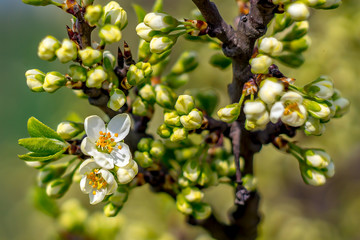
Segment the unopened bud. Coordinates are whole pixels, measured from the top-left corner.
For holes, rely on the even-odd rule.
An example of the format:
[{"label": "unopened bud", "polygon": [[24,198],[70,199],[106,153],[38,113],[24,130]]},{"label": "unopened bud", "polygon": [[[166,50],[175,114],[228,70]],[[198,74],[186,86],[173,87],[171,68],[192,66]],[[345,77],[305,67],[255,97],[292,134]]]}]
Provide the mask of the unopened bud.
[{"label": "unopened bud", "polygon": [[250,174],[246,174],[242,179],[243,183],[243,186],[249,191],[255,191],[257,187],[257,180],[254,176]]},{"label": "unopened bud", "polygon": [[287,11],[293,20],[298,21],[302,21],[307,19],[310,15],[309,11],[307,7],[304,3],[298,2],[296,2],[289,5],[288,4]]},{"label": "unopened bud", "polygon": [[137,163],[133,160],[130,160],[130,163],[124,167],[120,167],[117,171],[118,182],[121,184],[126,184],[132,181],[138,172],[138,167]]},{"label": "unopened bud", "polygon": [[284,89],[284,84],[276,78],[268,78],[264,80],[263,80],[260,85],[260,89],[258,95],[261,100],[267,104],[273,104],[282,93],[283,93]]},{"label": "unopened bud", "polygon": [[61,63],[66,63],[77,58],[77,48],[76,44],[72,41],[68,39],[64,39],[60,48],[56,50],[56,55]]},{"label": "unopened bud", "polygon": [[151,76],[152,72],[152,69],[150,63],[139,62],[135,65],[131,65],[127,73],[127,80],[129,83],[130,84],[134,86],[138,85],[144,82],[147,78]]},{"label": "unopened bud", "polygon": [[350,101],[348,99],[341,97],[333,101],[336,108],[336,112],[334,117],[337,118],[341,117],[347,113],[349,111],[350,107]]},{"label": "unopened bud", "polygon": [[147,42],[150,42],[155,35],[159,34],[159,32],[154,30],[142,22],[138,24],[136,28],[136,32],[138,36]]},{"label": "unopened bud", "polygon": [[181,141],[187,139],[188,135],[187,129],[186,131],[184,128],[174,128],[172,133],[170,137],[170,141],[175,142]]},{"label": "unopened bud", "polygon": [[89,67],[95,64],[100,62],[102,59],[102,55],[101,51],[97,50],[94,49],[90,47],[86,47],[85,49],[81,50],[79,50],[79,55],[84,65]]},{"label": "unopened bud", "polygon": [[82,82],[86,82],[87,77],[87,73],[86,69],[78,65],[70,65],[69,68],[69,76],[71,77],[71,81],[76,82],[80,81]]},{"label": "unopened bud", "polygon": [[110,202],[104,206],[104,215],[108,217],[114,217],[118,214],[122,207],[118,207],[116,206],[111,202]]},{"label": "unopened bud", "polygon": [[48,184],[46,188],[46,192],[49,197],[55,198],[59,198],[63,196],[67,191],[69,188],[71,184],[71,178],[68,176],[62,178],[53,180],[50,182]]},{"label": "unopened bud", "polygon": [[168,50],[172,48],[175,43],[176,43],[177,37],[173,36],[159,35],[155,35],[150,42],[150,51],[153,53],[159,54],[163,53]]},{"label": "unopened bud", "polygon": [[205,194],[198,189],[198,188],[193,187],[189,187],[182,190],[182,193],[187,201],[192,202],[199,202],[203,199],[204,195]]},{"label": "unopened bud", "polygon": [[178,194],[176,198],[176,203],[177,209],[181,212],[185,214],[191,214],[193,210],[192,209],[191,205],[190,204],[182,194]]},{"label": "unopened bud", "polygon": [[59,47],[60,49],[61,45],[60,43],[55,37],[51,36],[46,36],[40,43],[38,47],[38,55],[42,60],[53,61],[56,57],[55,52]]},{"label": "unopened bud", "polygon": [[330,114],[331,113],[330,109],[328,105],[324,103],[321,103],[314,101],[306,99],[304,99],[303,104],[311,115],[316,118],[322,119],[326,119]]},{"label": "unopened bud", "polygon": [[328,1],[324,0],[305,0],[305,2],[308,6],[313,7],[321,6],[322,5],[326,3]]},{"label": "unopened bud", "polygon": [[148,105],[148,104],[139,97],[138,98],[137,96],[132,105],[132,113],[135,115],[141,116],[145,116],[147,115]]},{"label": "unopened bud", "polygon": [[108,76],[102,66],[99,66],[91,70],[87,73],[88,77],[86,82],[86,86],[88,87],[97,88],[101,88],[102,84],[107,78]]},{"label": "unopened bud", "polygon": [[91,26],[92,26],[96,25],[101,17],[102,13],[103,10],[101,5],[91,5],[86,7],[86,11],[84,16],[85,20],[87,20]]},{"label": "unopened bud", "polygon": [[306,164],[312,167],[321,169],[324,168],[325,168],[330,164],[331,160],[330,156],[323,150],[319,149],[309,149],[304,152],[304,158],[306,162]]},{"label": "unopened bud", "polygon": [[193,212],[192,214],[196,219],[201,220],[208,218],[211,215],[212,211],[210,205],[206,203],[198,203],[193,205]]},{"label": "unopened bud", "polygon": [[44,186],[47,183],[53,180],[61,177],[65,172],[68,166],[68,163],[60,163],[62,164],[50,165],[46,166],[39,171],[37,178],[38,182],[40,186]]},{"label": "unopened bud", "polygon": [[282,39],[284,41],[290,41],[294,40],[299,39],[307,34],[309,29],[309,22],[307,21],[299,21],[301,22],[296,22],[291,29]]},{"label": "unopened bud", "polygon": [[270,37],[262,39],[260,44],[259,51],[263,53],[275,56],[282,52],[283,46],[283,45],[280,41],[273,37]]},{"label": "unopened bud", "polygon": [[[164,52],[159,54],[155,53],[152,53],[150,58],[149,58],[148,62],[153,65],[156,64],[161,63],[159,62],[165,61],[170,54],[171,53],[171,49],[168,50]],[[149,43],[149,49],[150,47],[150,45]],[[151,53],[151,49],[150,49],[150,53]]]},{"label": "unopened bud", "polygon": [[51,0],[22,0],[23,3],[35,6],[44,6],[52,4],[54,2]]},{"label": "unopened bud", "polygon": [[175,102],[175,98],[176,94],[168,87],[165,86],[161,84],[159,84],[155,86],[156,97],[156,101],[161,107],[171,109],[173,108]]},{"label": "unopened bud", "polygon": [[142,152],[149,152],[151,148],[151,143],[152,145],[153,139],[151,138],[142,138],[139,142],[137,146],[138,150]]},{"label": "unopened bud", "polygon": [[161,13],[155,12],[157,13],[152,12],[147,14],[144,19],[144,23],[148,26],[154,30],[164,32],[168,32],[172,30],[178,26],[179,25],[179,21],[178,21],[174,18],[171,16],[167,14]]},{"label": "unopened bud", "polygon": [[120,40],[122,36],[120,29],[117,26],[108,24],[102,27],[99,32],[99,37],[105,42],[109,44],[114,43],[120,41]]},{"label": "unopened bud", "polygon": [[254,74],[264,74],[268,73],[268,68],[273,64],[273,60],[269,57],[268,56],[259,54],[254,58],[250,60],[251,70]]},{"label": "unopened bud", "polygon": [[233,103],[235,104],[232,104],[220,109],[217,113],[217,114],[220,119],[221,120],[228,123],[234,122],[238,117],[240,113],[240,107],[238,103]]},{"label": "unopened bud", "polygon": [[172,74],[179,75],[184,73],[189,72],[195,69],[198,65],[197,57],[197,53],[193,51],[185,51],[187,52],[183,52],[177,61],[172,68],[171,71]]},{"label": "unopened bud", "polygon": [[165,153],[165,147],[163,143],[159,140],[156,140],[152,142],[150,152],[151,156],[155,157],[156,158],[161,158]]},{"label": "unopened bud", "polygon": [[200,176],[198,180],[198,184],[201,186],[204,186],[209,183],[212,177],[212,170],[210,168],[209,163],[208,165],[207,163],[203,165]]},{"label": "unopened bud", "polygon": [[321,120],[310,116],[309,116],[306,122],[305,123],[305,134],[308,135],[313,135],[318,136],[322,135],[325,131],[325,125],[319,121]]},{"label": "unopened bud", "polygon": [[104,51],[103,54],[103,63],[106,70],[111,71],[113,70],[116,64],[116,59],[114,55],[109,51]]},{"label": "unopened bud", "polygon": [[183,171],[183,175],[188,179],[193,182],[196,182],[200,175],[201,171],[201,169],[199,165],[199,160],[196,158],[192,158],[194,159],[188,159],[186,163],[184,164],[182,169]]},{"label": "unopened bud", "polygon": [[149,84],[145,84],[140,90],[139,93],[140,97],[144,100],[150,103],[154,103],[156,99],[156,95],[154,87]]},{"label": "unopened bud", "polygon": [[189,95],[180,95],[177,100],[175,104],[175,110],[176,110],[178,114],[183,115],[189,114],[191,110],[195,107],[195,103],[193,97]]},{"label": "unopened bud", "polygon": [[322,76],[320,77],[314,81],[304,86],[304,89],[309,96],[316,97],[327,100],[328,99],[329,99],[333,96],[334,92],[334,85],[332,79],[326,76]]},{"label": "unopened bud", "polygon": [[335,174],[335,166],[333,162],[334,161],[329,161],[331,162],[327,165],[328,166],[322,169],[321,170],[327,178],[332,178]]},{"label": "unopened bud", "polygon": [[188,115],[184,115],[180,117],[180,121],[184,128],[188,130],[191,130],[200,128],[202,124],[203,120],[203,116],[202,112],[197,109],[193,109]]},{"label": "unopened bud", "polygon": [[316,7],[316,8],[323,9],[334,9],[338,7],[342,4],[342,0],[325,0],[327,1],[323,4]]},{"label": "unopened bud", "polygon": [[116,25],[120,30],[124,29],[127,25],[128,22],[127,15],[126,11],[122,8],[120,6],[117,2],[113,1],[110,1],[104,8],[104,24],[109,24]]},{"label": "unopened bud", "polygon": [[135,154],[134,158],[139,165],[143,168],[147,168],[151,166],[153,164],[153,160],[151,158],[149,153],[147,152],[142,152],[136,151]]},{"label": "unopened bud", "polygon": [[299,39],[296,39],[292,41],[288,42],[283,42],[284,48],[284,50],[288,50],[293,52],[300,53],[308,49],[311,44],[311,40],[309,36],[305,35],[305,36]]},{"label": "unopened bud", "polygon": [[110,93],[110,97],[109,101],[107,105],[108,107],[115,111],[118,111],[126,102],[126,97],[123,91],[119,89],[115,88],[113,89],[112,89]]},{"label": "unopened bud", "polygon": [[51,93],[54,92],[62,86],[64,86],[66,82],[66,80],[65,76],[64,76],[58,72],[51,72],[47,73],[44,80],[43,89],[47,92]]},{"label": "unopened bud", "polygon": [[303,179],[305,183],[310,184],[308,185],[318,186],[322,185],[326,183],[326,178],[323,172],[320,171],[306,166],[302,166],[301,169],[301,174]]},{"label": "unopened bud", "polygon": [[[138,52],[138,57],[139,61],[144,61],[148,59],[152,55],[150,51],[150,46],[149,42],[144,41],[146,40],[140,39],[139,43]],[[150,64],[154,64],[153,62],[149,62]]]},{"label": "unopened bud", "polygon": [[[274,31],[275,33],[283,31],[285,29],[290,26],[293,21],[288,13],[284,12],[286,13],[280,14],[276,14],[275,17]],[[273,1],[274,3],[274,0]]]},{"label": "unopened bud", "polygon": [[159,126],[157,130],[157,134],[161,137],[164,138],[168,138],[170,137],[172,133],[172,129],[167,126],[166,124],[163,124]]},{"label": "unopened bud", "polygon": [[170,88],[176,89],[188,83],[189,81],[189,75],[185,73],[186,74],[176,75],[171,75],[171,74],[165,77],[164,82],[166,82]]},{"label": "unopened bud", "polygon": [[75,137],[84,130],[84,127],[82,123],[78,123],[70,121],[63,121],[65,122],[61,122],[57,127],[57,133],[65,140],[69,140]]},{"label": "unopened bud", "polygon": [[30,90],[36,92],[44,92],[43,85],[45,77],[45,74],[41,71],[37,69],[33,69],[26,71],[25,75],[27,84]]}]

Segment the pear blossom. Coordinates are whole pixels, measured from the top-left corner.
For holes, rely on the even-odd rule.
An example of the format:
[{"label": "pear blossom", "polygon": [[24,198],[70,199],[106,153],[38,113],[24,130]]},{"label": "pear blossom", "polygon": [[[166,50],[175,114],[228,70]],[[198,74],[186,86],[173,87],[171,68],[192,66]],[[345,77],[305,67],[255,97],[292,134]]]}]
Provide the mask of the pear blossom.
[{"label": "pear blossom", "polygon": [[97,164],[95,160],[91,159],[85,161],[80,165],[79,172],[82,176],[80,183],[80,188],[82,192],[89,194],[90,204],[96,204],[102,201],[105,197],[107,195],[114,193],[118,186],[113,175],[107,170],[102,168]]},{"label": "pear blossom", "polygon": [[84,128],[87,135],[83,140],[81,144],[81,149],[84,154],[92,156],[98,165],[105,169],[113,169],[114,165],[121,167],[128,165],[132,157],[129,146],[122,141],[128,134],[130,130],[131,121],[128,114],[119,114],[112,118],[106,128],[104,121],[100,117],[95,115],[87,117],[84,122]]}]

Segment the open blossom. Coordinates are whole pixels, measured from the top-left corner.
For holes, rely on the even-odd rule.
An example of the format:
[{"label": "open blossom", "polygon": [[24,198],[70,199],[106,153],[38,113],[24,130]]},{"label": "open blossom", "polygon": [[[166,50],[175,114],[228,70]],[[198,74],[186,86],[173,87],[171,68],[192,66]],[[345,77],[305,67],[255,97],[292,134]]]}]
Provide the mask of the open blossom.
[{"label": "open blossom", "polygon": [[107,195],[114,193],[118,186],[113,175],[107,170],[101,168],[93,159],[85,160],[81,165],[78,172],[83,175],[80,182],[80,187],[82,192],[89,194],[90,204],[96,204],[102,201],[105,197]]},{"label": "open blossom", "polygon": [[119,167],[123,167],[129,164],[131,158],[131,153],[128,145],[121,141],[129,134],[131,122],[129,114],[119,114],[112,118],[106,128],[104,121],[100,117],[95,115],[87,117],[84,122],[84,126],[87,136],[83,140],[81,144],[81,149],[84,154],[92,156],[98,165],[105,169],[112,169],[115,165]]}]

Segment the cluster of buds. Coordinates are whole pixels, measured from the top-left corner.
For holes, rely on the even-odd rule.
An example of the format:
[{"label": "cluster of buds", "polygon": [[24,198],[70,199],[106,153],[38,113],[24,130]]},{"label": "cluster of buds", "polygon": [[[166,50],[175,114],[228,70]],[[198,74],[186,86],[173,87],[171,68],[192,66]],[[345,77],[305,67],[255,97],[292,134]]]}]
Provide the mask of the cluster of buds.
[{"label": "cluster of buds", "polygon": [[150,138],[142,138],[138,144],[137,146],[138,150],[138,151],[135,152],[135,159],[139,164],[141,167],[146,168],[150,167],[154,164],[154,160],[158,162],[159,162],[162,157],[164,156],[165,152],[165,147],[163,143],[159,140],[154,140]]},{"label": "cluster of buds", "polygon": [[41,92],[45,91],[51,93],[55,92],[58,89],[66,84],[67,80],[65,76],[58,72],[53,71],[53,72],[46,73],[46,74],[41,71],[37,69],[31,69],[26,72],[25,75],[28,87],[33,91],[36,92]]}]

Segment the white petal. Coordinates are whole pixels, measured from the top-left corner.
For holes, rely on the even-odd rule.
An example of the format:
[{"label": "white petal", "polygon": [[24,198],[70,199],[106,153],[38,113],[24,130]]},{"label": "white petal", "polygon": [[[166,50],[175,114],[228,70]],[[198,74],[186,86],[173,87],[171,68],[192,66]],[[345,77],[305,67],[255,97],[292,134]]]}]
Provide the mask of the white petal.
[{"label": "white petal", "polygon": [[89,160],[85,160],[80,166],[79,168],[79,172],[82,176],[83,175],[90,173],[94,169],[100,168],[93,159],[87,159]]},{"label": "white petal", "polygon": [[102,174],[101,175],[107,183],[108,184],[112,184],[115,180],[113,175],[108,171],[104,169],[102,169],[98,172]]},{"label": "white petal", "polygon": [[112,184],[107,186],[107,194],[105,195],[109,195],[114,193],[118,187],[118,185],[116,181],[115,180]]},{"label": "white petal", "polygon": [[99,153],[94,156],[94,159],[97,164],[101,167],[105,169],[113,169],[114,167],[114,161],[111,155],[99,152]]},{"label": "white petal", "polygon": [[92,142],[96,142],[100,136],[100,131],[105,132],[105,124],[103,120],[98,116],[94,115],[87,117],[84,122],[84,128],[87,135],[91,140]]},{"label": "white petal", "polygon": [[91,192],[89,193],[90,203],[91,204],[93,205],[98,203],[102,201],[106,195],[106,190],[102,188],[101,189],[97,190],[99,189],[94,190],[96,194],[94,196],[93,192]]},{"label": "white petal", "polygon": [[81,150],[85,155],[92,156],[97,155],[95,154],[99,151],[96,148],[96,147],[95,143],[91,141],[89,137],[86,137],[82,140],[81,145]]},{"label": "white petal", "polygon": [[284,102],[289,102],[302,103],[303,99],[303,97],[299,94],[295,92],[291,91],[286,92],[281,98],[281,101]]},{"label": "white petal", "polygon": [[280,118],[283,114],[284,110],[284,107],[282,103],[280,102],[276,102],[271,109],[270,116],[270,121],[273,123],[277,123]]},{"label": "white petal", "polygon": [[123,167],[129,164],[129,162],[132,156],[128,145],[124,143],[120,143],[118,144],[122,147],[121,149],[115,148],[114,149],[111,153],[111,157],[112,156],[114,160],[114,164],[119,167]]},{"label": "white petal", "polygon": [[92,191],[92,187],[88,183],[89,179],[88,181],[87,176],[83,176],[80,182],[80,188],[82,192],[86,193],[90,193]]},{"label": "white petal", "polygon": [[[123,113],[125,114],[119,114],[112,118],[108,124],[107,128],[107,132],[110,132],[113,139],[114,137],[116,143],[124,139],[128,134],[130,130],[131,124],[131,120],[129,116],[130,115]],[[115,135],[117,132],[118,136],[116,138]]]}]

